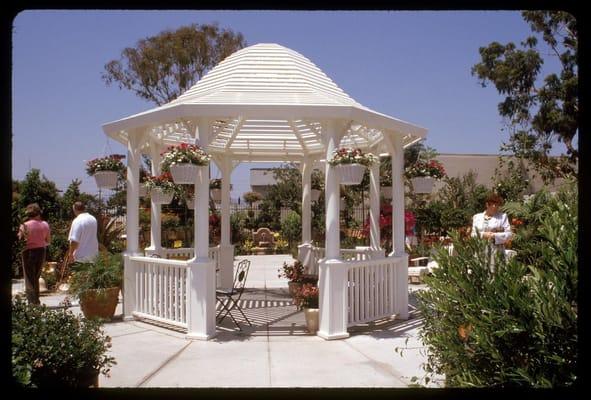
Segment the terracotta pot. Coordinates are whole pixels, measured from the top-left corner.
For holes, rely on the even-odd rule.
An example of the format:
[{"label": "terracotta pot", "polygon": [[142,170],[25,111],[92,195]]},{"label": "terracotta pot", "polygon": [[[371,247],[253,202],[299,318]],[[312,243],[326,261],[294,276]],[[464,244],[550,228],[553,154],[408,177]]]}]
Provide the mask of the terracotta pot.
[{"label": "terracotta pot", "polygon": [[306,321],[307,328],[310,333],[314,334],[318,331],[319,325],[319,309],[317,308],[304,308],[304,313]]},{"label": "terracotta pot", "polygon": [[111,319],[113,316],[118,303],[118,297],[120,289],[119,287],[112,287],[114,288],[100,289],[94,289],[88,290],[80,294],[80,307],[85,317],[89,319],[94,318]]},{"label": "terracotta pot", "polygon": [[292,281],[288,282],[289,292],[293,299],[294,298],[295,300],[295,297],[299,289],[301,289],[303,285],[301,282],[297,282]]}]

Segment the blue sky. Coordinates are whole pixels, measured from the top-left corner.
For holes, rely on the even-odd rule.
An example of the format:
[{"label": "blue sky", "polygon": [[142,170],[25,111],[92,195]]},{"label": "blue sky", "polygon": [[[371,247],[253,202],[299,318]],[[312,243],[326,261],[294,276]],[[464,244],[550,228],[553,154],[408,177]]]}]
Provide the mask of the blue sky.
[{"label": "blue sky", "polygon": [[[518,43],[532,33],[517,11],[262,11],[90,11],[74,10],[70,11],[24,11],[13,20],[13,103],[13,146],[12,177],[22,180],[30,168],[38,168],[63,191],[74,178],[82,179],[82,190],[89,193],[98,193],[94,180],[84,172],[84,161],[111,153],[126,153],[122,145],[106,137],[101,128],[102,124],[155,107],[116,86],[107,87],[100,78],[106,62],[118,58],[125,47],[133,47],[139,39],[188,24],[218,22],[220,26],[241,32],[249,45],[260,43],[276,43],[295,50],[309,59],[356,101],[379,112],[425,127],[430,130],[425,144],[443,153],[495,154],[507,136],[501,133],[502,123],[497,111],[497,104],[501,99],[493,87],[482,88],[470,72],[472,65],[479,61],[478,48],[493,41]],[[248,190],[249,168],[269,165],[252,163],[239,166],[232,175],[233,198]],[[549,71],[557,65],[551,60],[543,67]],[[211,177],[219,177],[216,170]]]}]

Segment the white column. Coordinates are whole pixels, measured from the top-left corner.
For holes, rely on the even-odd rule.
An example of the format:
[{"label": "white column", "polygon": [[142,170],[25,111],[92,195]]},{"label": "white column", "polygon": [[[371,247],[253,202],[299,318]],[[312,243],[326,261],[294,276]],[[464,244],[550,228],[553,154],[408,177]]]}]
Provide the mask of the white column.
[{"label": "white column", "polygon": [[[208,200],[209,190],[209,166],[200,166],[195,185],[195,203],[194,249],[195,257],[188,261],[189,271],[189,279],[187,314],[188,332],[186,338],[206,340],[216,336],[215,307],[216,303],[215,294],[216,282],[214,261],[209,259],[208,251],[209,247],[209,204]],[[198,120],[197,139],[199,146],[206,149],[209,141],[210,120]]]},{"label": "white column", "polygon": [[404,162],[404,154],[402,142],[402,138],[398,135],[392,139],[392,192],[392,232],[393,250],[390,256],[403,258],[402,262],[397,264],[396,276],[395,299],[395,312],[398,319],[408,319],[408,256],[405,251],[404,208],[404,186],[403,182]]},{"label": "white column", "polygon": [[380,210],[380,190],[379,192],[380,184],[379,174],[380,168],[379,163],[375,162],[370,168],[370,189],[369,193],[370,207],[370,247],[374,252],[380,250],[380,226],[379,222]]},{"label": "white column", "polygon": [[219,258],[219,264],[220,286],[224,288],[228,288],[232,287],[233,281],[233,271],[234,247],[231,243],[230,208],[230,191],[232,167],[232,160],[228,157],[223,157],[220,161],[219,167],[222,175],[221,200],[221,238]]},{"label": "white column", "polygon": [[127,246],[124,258],[123,304],[124,319],[128,320],[133,318],[132,314],[135,310],[136,306],[135,301],[135,279],[136,271],[134,263],[129,260],[129,256],[139,255],[139,163],[140,155],[138,139],[139,131],[133,131],[129,134],[127,153],[127,183],[126,206],[126,238]]},{"label": "white column", "polygon": [[303,160],[300,169],[302,176],[302,242],[298,247],[298,258],[302,263],[309,274],[313,272],[311,229],[311,175],[313,163],[310,157],[306,156]]},{"label": "white column", "polygon": [[[339,219],[340,209],[340,178],[334,167],[327,165],[325,174],[326,216],[325,258],[319,263],[319,328],[317,335],[328,340],[345,338],[349,336],[347,329],[347,295],[346,290],[347,264],[340,259],[340,223]],[[323,126],[323,135],[325,139],[326,158],[329,159],[334,149],[338,148],[342,134],[343,125],[335,121],[330,121]]]},{"label": "white column", "polygon": [[[161,204],[155,203],[152,199],[150,210],[151,215],[150,222],[150,246],[145,249],[147,255],[155,254],[162,255],[161,228]],[[151,151],[150,153],[151,159],[151,174],[154,176],[161,174],[160,162],[161,162],[160,150],[156,143],[152,142],[150,147]]]}]

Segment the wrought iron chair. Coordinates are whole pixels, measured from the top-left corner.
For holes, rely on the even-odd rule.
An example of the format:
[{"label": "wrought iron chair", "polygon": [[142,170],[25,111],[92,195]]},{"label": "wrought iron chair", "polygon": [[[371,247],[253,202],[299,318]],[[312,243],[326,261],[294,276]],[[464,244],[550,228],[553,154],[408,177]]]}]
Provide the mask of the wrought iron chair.
[{"label": "wrought iron chair", "polygon": [[216,299],[221,302],[222,307],[219,311],[216,317],[218,323],[221,323],[224,318],[229,315],[239,330],[242,330],[240,326],[230,311],[237,309],[248,323],[251,327],[253,325],[246,316],[239,304],[240,299],[244,290],[247,277],[251,262],[245,259],[239,262],[236,269],[233,282],[233,287],[229,289],[216,289]]}]

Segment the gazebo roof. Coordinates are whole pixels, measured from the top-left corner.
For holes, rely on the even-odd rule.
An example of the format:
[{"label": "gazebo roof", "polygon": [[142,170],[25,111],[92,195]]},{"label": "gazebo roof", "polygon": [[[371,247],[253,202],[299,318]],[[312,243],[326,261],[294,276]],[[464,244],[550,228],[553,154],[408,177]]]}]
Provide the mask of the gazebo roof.
[{"label": "gazebo roof", "polygon": [[297,52],[276,44],[257,44],[240,50],[227,57],[181,96],[165,105],[103,125],[103,132],[126,145],[130,131],[138,129],[148,133],[143,135],[141,147],[145,150],[152,143],[157,143],[161,146],[193,141],[194,120],[201,118],[211,119],[213,125],[208,152],[229,155],[236,160],[270,160],[279,161],[300,158],[307,155],[317,158],[324,158],[325,152],[322,137],[322,121],[336,119],[344,121],[347,132],[341,144],[364,148],[379,146],[385,135],[402,135],[405,146],[426,137],[426,129],[374,111],[356,102],[341,89],[312,62]]}]

